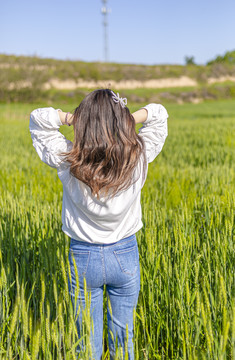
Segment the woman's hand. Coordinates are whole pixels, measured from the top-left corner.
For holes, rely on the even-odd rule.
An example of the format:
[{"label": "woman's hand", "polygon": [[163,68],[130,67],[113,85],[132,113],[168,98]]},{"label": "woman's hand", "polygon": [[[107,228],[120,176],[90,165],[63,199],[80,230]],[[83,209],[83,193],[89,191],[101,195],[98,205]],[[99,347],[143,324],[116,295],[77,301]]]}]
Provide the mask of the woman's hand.
[{"label": "woman's hand", "polygon": [[[63,125],[65,125],[65,117],[67,113],[60,110],[58,110],[58,113],[60,117],[60,119]],[[73,124],[73,114],[68,114],[67,119],[68,124],[71,125]]]},{"label": "woman's hand", "polygon": [[138,123],[142,123],[146,121],[147,120],[148,112],[146,109],[141,109],[133,113],[132,114],[132,115],[134,118],[136,124]]}]

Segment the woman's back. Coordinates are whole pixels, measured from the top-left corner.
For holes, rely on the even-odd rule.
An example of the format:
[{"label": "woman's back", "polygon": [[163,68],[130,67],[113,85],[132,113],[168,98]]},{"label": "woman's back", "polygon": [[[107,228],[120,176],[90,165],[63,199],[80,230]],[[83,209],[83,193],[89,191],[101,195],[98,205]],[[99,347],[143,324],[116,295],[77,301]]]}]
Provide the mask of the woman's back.
[{"label": "woman's back", "polygon": [[140,156],[133,171],[131,185],[112,196],[112,188],[109,188],[107,193],[103,196],[98,197],[93,194],[89,186],[82,181],[76,178],[71,172],[71,163],[64,160],[62,153],[67,153],[72,151],[74,144],[66,139],[58,130],[62,124],[59,115],[58,110],[51,108],[43,108],[34,110],[31,114],[30,125],[30,130],[34,146],[41,160],[53,167],[57,168],[58,175],[63,185],[62,230],[71,238],[92,243],[111,243],[137,232],[143,225],[141,218],[141,213],[140,194],[147,175],[147,164],[155,159],[161,150],[167,135],[167,119],[168,115],[164,107],[158,104],[150,104],[144,107],[148,113],[147,119],[139,131],[138,136],[143,140],[144,146],[144,151]]},{"label": "woman's back", "polygon": [[63,184],[63,210],[62,219],[63,225],[62,229],[66,234],[74,239],[95,243],[111,243],[137,232],[143,225],[141,219],[140,193],[144,183],[142,174],[143,166],[141,159],[134,173],[135,181],[128,189],[119,191],[114,197],[110,195],[98,198],[92,194],[89,187],[71,175],[69,169],[58,170],[58,175]]}]

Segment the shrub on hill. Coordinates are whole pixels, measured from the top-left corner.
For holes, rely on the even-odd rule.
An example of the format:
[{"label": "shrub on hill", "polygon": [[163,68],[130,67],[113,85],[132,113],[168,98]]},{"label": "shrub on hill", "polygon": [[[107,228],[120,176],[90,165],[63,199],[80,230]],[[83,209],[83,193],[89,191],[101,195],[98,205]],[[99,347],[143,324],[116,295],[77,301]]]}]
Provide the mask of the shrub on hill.
[{"label": "shrub on hill", "polygon": [[220,55],[215,58],[215,59],[208,62],[207,65],[210,65],[218,63],[223,63],[228,64],[235,65],[235,49],[234,51],[226,52],[224,56],[220,56]]}]

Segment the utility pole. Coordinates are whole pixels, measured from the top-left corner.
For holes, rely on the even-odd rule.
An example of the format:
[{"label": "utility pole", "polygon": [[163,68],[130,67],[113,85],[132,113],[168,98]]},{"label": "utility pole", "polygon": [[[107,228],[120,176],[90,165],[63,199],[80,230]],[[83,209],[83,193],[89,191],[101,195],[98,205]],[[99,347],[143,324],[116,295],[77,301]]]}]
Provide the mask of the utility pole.
[{"label": "utility pole", "polygon": [[108,62],[108,56],[109,52],[108,45],[108,18],[107,16],[108,14],[111,10],[107,8],[106,3],[107,5],[107,0],[102,0],[103,4],[103,6],[101,10],[101,12],[103,16],[104,35],[104,56],[105,62]]}]

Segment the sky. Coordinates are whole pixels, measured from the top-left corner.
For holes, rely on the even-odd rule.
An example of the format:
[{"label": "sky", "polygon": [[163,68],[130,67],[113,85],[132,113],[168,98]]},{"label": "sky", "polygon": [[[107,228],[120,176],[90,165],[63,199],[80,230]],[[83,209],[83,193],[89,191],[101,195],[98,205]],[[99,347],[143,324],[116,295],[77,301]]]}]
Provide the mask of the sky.
[{"label": "sky", "polygon": [[[218,55],[222,55],[227,51],[235,50],[235,0],[161,0],[108,0],[107,6],[111,11],[108,15],[108,61],[120,63],[145,64],[185,64],[185,56],[194,56],[196,64],[204,64]],[[1,2],[0,21],[0,54],[9,54],[33,56],[48,58],[89,61],[104,61],[104,36],[101,11],[102,5],[102,0],[6,0]]]}]

